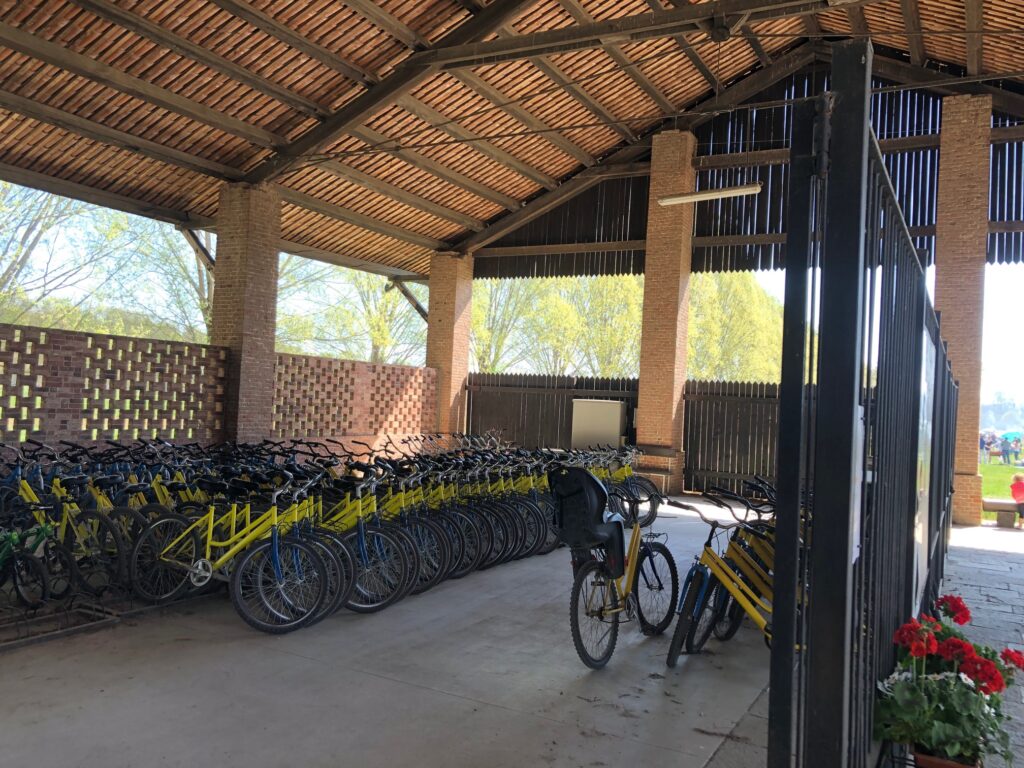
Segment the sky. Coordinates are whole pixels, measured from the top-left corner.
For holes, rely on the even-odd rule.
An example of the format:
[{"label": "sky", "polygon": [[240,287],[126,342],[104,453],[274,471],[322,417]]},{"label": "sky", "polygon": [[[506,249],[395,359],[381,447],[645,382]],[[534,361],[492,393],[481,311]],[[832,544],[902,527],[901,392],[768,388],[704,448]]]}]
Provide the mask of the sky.
[{"label": "sky", "polygon": [[[1011,265],[991,265],[986,268],[983,357],[982,369],[982,404],[995,403],[997,392],[1018,403],[1024,403],[1024,264]],[[759,283],[773,296],[782,301],[784,296],[784,272],[780,270],[756,272]],[[934,276],[929,274],[929,284]]]}]

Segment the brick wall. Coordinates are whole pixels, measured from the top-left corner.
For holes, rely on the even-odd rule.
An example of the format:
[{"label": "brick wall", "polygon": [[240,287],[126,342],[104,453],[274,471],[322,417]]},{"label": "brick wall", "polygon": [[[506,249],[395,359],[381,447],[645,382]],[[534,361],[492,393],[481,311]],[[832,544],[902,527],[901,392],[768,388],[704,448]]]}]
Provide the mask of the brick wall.
[{"label": "brick wall", "polygon": [[335,438],[365,438],[385,434],[397,435],[433,431],[437,415],[437,374],[433,369],[404,366],[383,365],[309,356],[278,354],[277,359],[276,384],[273,411],[273,434],[278,437]]},{"label": "brick wall", "polygon": [[207,442],[223,439],[223,403],[226,350],[219,347],[0,324],[0,442],[19,442],[26,438],[53,443],[62,440],[85,442],[142,437]]},{"label": "brick wall", "polygon": [[935,305],[941,316],[941,333],[948,343],[948,352],[955,378],[959,381],[959,397],[954,485],[954,522],[979,525],[981,518],[981,479],[977,469],[981,379],[985,265],[988,221],[991,96],[948,96],[943,101],[937,210]]}]

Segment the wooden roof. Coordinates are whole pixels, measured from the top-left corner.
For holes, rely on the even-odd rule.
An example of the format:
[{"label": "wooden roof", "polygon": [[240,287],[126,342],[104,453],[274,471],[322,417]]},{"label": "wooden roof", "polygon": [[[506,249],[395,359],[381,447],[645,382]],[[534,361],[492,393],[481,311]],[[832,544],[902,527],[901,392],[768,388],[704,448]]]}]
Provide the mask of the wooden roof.
[{"label": "wooden roof", "polygon": [[[284,250],[401,275],[426,274],[432,251],[473,249],[493,241],[515,223],[600,179],[606,168],[643,158],[644,138],[672,116],[703,104],[727,105],[754,96],[753,85],[770,85],[822,53],[815,40],[830,35],[872,35],[876,43],[904,53],[889,57],[889,78],[926,82],[937,71],[963,75],[1024,71],[1023,34],[1005,34],[1024,22],[1024,0],[860,0],[842,5],[830,0],[725,0],[692,4],[662,0],[500,0],[488,5],[472,0],[137,0],[0,0],[0,177],[194,227],[215,226],[218,187],[226,181],[274,181],[282,185]],[[1024,115],[1024,100],[1009,87],[998,108]]]}]

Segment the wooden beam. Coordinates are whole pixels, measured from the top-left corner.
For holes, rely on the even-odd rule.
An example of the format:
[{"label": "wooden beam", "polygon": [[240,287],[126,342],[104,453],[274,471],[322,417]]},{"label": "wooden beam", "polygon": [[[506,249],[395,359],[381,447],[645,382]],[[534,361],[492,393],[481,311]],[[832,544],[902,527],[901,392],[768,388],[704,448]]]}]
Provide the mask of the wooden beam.
[{"label": "wooden beam", "polygon": [[[706,24],[721,16],[742,16],[749,23],[772,19],[795,17],[827,10],[832,6],[829,0],[720,0],[714,3],[699,3],[656,13],[628,16],[586,25],[577,25],[553,30],[460,45],[442,45],[415,55],[408,60],[410,64],[437,66],[446,69],[472,67],[506,61],[554,54],[681,34],[702,32]],[[851,4],[862,5],[880,0],[852,0]]]},{"label": "wooden beam", "polygon": [[383,30],[406,46],[414,49],[430,47],[427,41],[409,27],[371,0],[345,0],[345,5],[358,13],[377,27]]},{"label": "wooden beam", "polygon": [[145,18],[115,5],[107,0],[70,0],[76,5],[95,15],[154,42],[163,47],[201,64],[305,114],[322,118],[329,112],[327,108],[288,89],[185,38],[180,36]]},{"label": "wooden beam", "polygon": [[750,167],[789,163],[789,149],[758,150],[740,153],[729,153],[697,156],[693,158],[692,164],[693,168],[698,169]]},{"label": "wooden beam", "polygon": [[[367,119],[385,105],[414,88],[434,71],[432,67],[406,61],[398,66],[385,78],[323,120],[321,124],[311,129],[246,175],[247,182],[256,183],[271,180],[287,172],[301,162],[304,156],[315,153]],[[530,0],[506,0],[488,5],[478,14],[446,35],[439,43],[444,46],[461,45],[487,36],[521,10]],[[218,4],[237,0],[216,0]]]},{"label": "wooden beam", "polygon": [[91,140],[114,146],[143,155],[164,163],[224,180],[239,180],[243,175],[241,171],[226,165],[177,150],[104,125],[0,89],[0,107],[32,119],[49,124]]},{"label": "wooden beam", "polygon": [[363,255],[344,254],[319,248],[294,241],[288,241],[282,239],[279,244],[280,251],[298,256],[344,267],[407,280],[420,280],[423,276],[415,272],[378,263]]},{"label": "wooden beam", "polygon": [[[620,148],[612,153],[600,164],[583,170],[567,180],[554,190],[539,195],[518,210],[495,220],[483,230],[465,237],[454,246],[455,250],[466,253],[472,253],[517,229],[598,183],[604,178],[605,167],[633,163],[649,149],[647,142]],[[772,66],[757,71],[692,108],[701,114],[671,120],[668,127],[692,130],[712,118],[711,108],[728,109],[754,96],[779,81],[815,61],[818,55],[814,46],[806,44],[776,59]]]},{"label": "wooden beam", "polygon": [[267,34],[285,43],[309,57],[341,73],[351,80],[366,87],[373,85],[373,78],[364,70],[346,61],[333,52],[311,41],[294,30],[255,8],[242,0],[209,0],[214,4],[231,14],[238,17]]},{"label": "wooden beam", "polygon": [[601,253],[621,251],[646,250],[646,240],[629,240],[627,241],[612,241],[592,243],[575,243],[497,247],[490,247],[482,248],[474,253],[475,257],[500,257],[550,255],[559,255],[581,253]]},{"label": "wooden beam", "polygon": [[[671,38],[715,92],[720,89],[720,82],[712,70],[689,42],[683,34],[675,34]],[[647,0],[648,6],[656,13],[665,11],[660,0]],[[685,5],[684,0],[666,0],[671,7],[677,7]]]},{"label": "wooden beam", "polygon": [[983,70],[983,36],[982,31],[984,24],[983,4],[982,0],[965,0],[966,40],[966,68],[969,75],[980,75]]},{"label": "wooden beam", "polygon": [[178,225],[204,229],[213,227],[215,221],[211,218],[188,213],[188,212],[148,203],[123,195],[21,168],[5,163],[0,163],[0,179],[5,181],[88,203],[105,207]]},{"label": "wooden beam", "polygon": [[823,34],[823,30],[817,17],[815,14],[809,14],[801,17],[801,21],[806,35],[812,39],[819,37]]},{"label": "wooden beam", "polygon": [[918,0],[900,0],[902,17],[906,27],[911,63],[917,66],[924,66],[926,56],[922,31]]},{"label": "wooden beam", "polygon": [[591,166],[596,163],[596,159],[520,105],[501,92],[478,75],[468,70],[450,73],[472,90],[499,107],[527,126],[529,130],[537,132],[543,138],[585,166]]},{"label": "wooden beam", "polygon": [[187,227],[179,227],[179,230],[183,235],[208,271],[211,272],[215,269],[215,258],[209,251],[204,243],[198,234],[198,230]]},{"label": "wooden beam", "polygon": [[766,67],[771,65],[772,59],[762,44],[756,33],[749,24],[743,24],[740,29],[749,46],[757,57],[761,66]]},{"label": "wooden beam", "polygon": [[[662,111],[670,114],[675,111],[675,106],[661,90],[645,75],[636,67],[632,65],[631,61],[617,46],[607,45],[601,47],[609,56]],[[582,5],[578,0],[559,0],[560,5],[571,15],[578,24],[587,24],[592,23],[596,20]]]},{"label": "wooden beam", "polygon": [[455,223],[467,229],[478,231],[483,228],[485,222],[436,203],[355,168],[332,160],[311,166],[357,184],[377,193],[391,198],[400,203]]},{"label": "wooden beam", "polygon": [[442,241],[422,235],[411,230],[384,222],[364,214],[324,201],[305,193],[286,187],[279,187],[282,201],[339,221],[353,225],[369,231],[432,250],[442,249],[446,246]]},{"label": "wooden beam", "polygon": [[989,233],[1015,233],[1024,232],[1024,221],[989,221]]},{"label": "wooden beam", "polygon": [[[1024,116],[1024,96],[986,83],[949,83],[950,75],[927,67],[917,67],[907,62],[876,55],[874,59],[873,72],[880,77],[902,84],[919,86],[940,94],[975,93],[984,93],[991,94],[993,98],[993,108],[1005,112],[1018,116]],[[821,49],[822,60],[828,60],[830,56],[829,49]]]},{"label": "wooden beam", "polygon": [[557,179],[538,170],[491,142],[483,139],[476,133],[466,128],[428,105],[409,96],[400,96],[396,103],[435,128],[465,143],[470,147],[521,175],[540,186],[551,189],[558,185]]},{"label": "wooden beam", "polygon": [[428,321],[428,312],[422,305],[417,298],[405,284],[403,280],[394,277],[385,290],[389,290],[392,288],[396,288],[424,321]]},{"label": "wooden beam", "polygon": [[411,165],[434,175],[473,194],[510,210],[517,210],[520,206],[519,201],[470,178],[415,150],[403,149],[397,141],[367,127],[360,126],[349,128],[348,133],[371,146],[379,146]]},{"label": "wooden beam", "polygon": [[258,146],[272,148],[286,145],[286,140],[270,132],[113,68],[107,65],[4,23],[0,22],[0,44],[27,56],[47,63],[164,109],[245,139]]},{"label": "wooden beam", "polygon": [[867,20],[861,7],[848,7],[846,10],[847,17],[854,35],[860,37],[870,37],[870,32]]}]

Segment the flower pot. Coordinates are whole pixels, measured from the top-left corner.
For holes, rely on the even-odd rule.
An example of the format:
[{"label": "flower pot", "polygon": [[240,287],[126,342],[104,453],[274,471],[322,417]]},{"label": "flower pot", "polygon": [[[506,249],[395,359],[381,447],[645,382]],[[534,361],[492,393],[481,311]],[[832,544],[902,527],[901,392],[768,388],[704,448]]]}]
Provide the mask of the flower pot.
[{"label": "flower pot", "polygon": [[917,768],[964,768],[964,766],[970,766],[973,768],[981,768],[981,762],[967,763],[954,761],[946,758],[920,753],[915,750],[913,754]]}]

